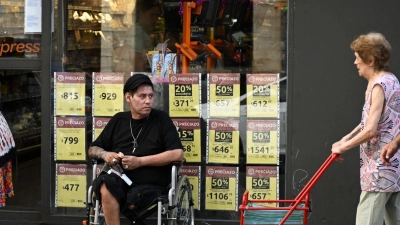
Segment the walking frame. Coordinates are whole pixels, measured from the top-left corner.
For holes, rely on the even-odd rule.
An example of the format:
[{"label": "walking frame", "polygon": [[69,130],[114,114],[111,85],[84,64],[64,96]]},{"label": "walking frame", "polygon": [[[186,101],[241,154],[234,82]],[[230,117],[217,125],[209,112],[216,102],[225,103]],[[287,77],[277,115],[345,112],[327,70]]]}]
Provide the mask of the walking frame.
[{"label": "walking frame", "polygon": [[[308,182],[294,200],[249,200],[249,193],[246,189],[242,199],[242,204],[238,207],[241,212],[240,221],[240,225],[259,224],[268,225],[277,224],[281,225],[285,224],[298,224],[302,222],[302,225],[307,225],[307,215],[310,210],[309,204],[310,198],[309,193],[311,189],[336,158],[338,160],[339,154],[332,153]],[[261,205],[264,203],[273,203],[285,205],[290,204],[289,206],[272,207]]]}]

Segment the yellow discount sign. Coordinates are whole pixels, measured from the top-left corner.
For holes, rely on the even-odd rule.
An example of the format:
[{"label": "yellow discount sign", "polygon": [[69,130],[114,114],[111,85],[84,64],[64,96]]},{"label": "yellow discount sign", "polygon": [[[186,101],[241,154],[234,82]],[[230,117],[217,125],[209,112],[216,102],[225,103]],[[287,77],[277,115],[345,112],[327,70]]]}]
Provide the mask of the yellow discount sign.
[{"label": "yellow discount sign", "polygon": [[188,178],[191,186],[193,201],[194,205],[194,209],[200,209],[200,202],[201,178],[201,167],[199,166],[190,166],[184,165],[181,170],[180,175],[186,175]]},{"label": "yellow discount sign", "polygon": [[59,72],[55,72],[55,88],[54,92],[55,100],[55,115],[66,116],[70,115],[79,116],[85,116],[85,84],[86,80],[85,73],[77,73]]},{"label": "yellow discount sign", "polygon": [[115,113],[123,111],[124,95],[123,91],[124,79],[124,73],[93,73],[93,97],[94,101],[93,108],[93,116],[113,116]]},{"label": "yellow discount sign", "polygon": [[200,117],[201,101],[201,97],[199,93],[200,81],[200,74],[174,74],[169,76],[169,113],[171,117]]},{"label": "yellow discount sign", "polygon": [[201,162],[201,132],[200,127],[201,129],[200,119],[172,119],[174,124],[178,129],[178,133],[181,140],[183,146],[184,156],[187,162]]},{"label": "yellow discount sign", "polygon": [[86,124],[86,117],[55,117],[55,145],[55,160],[85,160],[86,134],[85,130]]},{"label": "yellow discount sign", "polygon": [[93,117],[93,141],[97,139],[97,138],[103,130],[106,125],[107,125],[111,118],[99,117]]},{"label": "yellow discount sign", "polygon": [[208,75],[208,105],[209,117],[240,117],[240,74],[220,74],[212,73]]},{"label": "yellow discount sign", "polygon": [[239,120],[230,119],[226,120],[220,119],[208,119],[207,124],[208,128],[207,143],[207,163],[220,163],[237,164],[239,161]]},{"label": "yellow discount sign", "polygon": [[86,165],[84,164],[72,165],[74,164],[56,164],[56,186],[55,207],[70,207],[85,208],[86,196]]},{"label": "yellow discount sign", "polygon": [[[278,195],[277,189],[278,167],[267,166],[246,166],[246,188],[249,192],[249,200],[278,200]],[[262,203],[263,205],[270,206],[278,206],[277,203]]]},{"label": "yellow discount sign", "polygon": [[210,166],[206,166],[206,177],[205,210],[226,210],[237,211],[237,207],[238,173],[238,167],[232,167]]},{"label": "yellow discount sign", "polygon": [[279,144],[278,140],[279,128],[279,121],[275,120],[248,120],[247,123],[246,139],[247,141],[247,155],[246,153],[247,160],[247,164],[279,164]]},{"label": "yellow discount sign", "polygon": [[247,74],[247,117],[252,118],[256,117],[271,118],[279,118],[279,74]]}]

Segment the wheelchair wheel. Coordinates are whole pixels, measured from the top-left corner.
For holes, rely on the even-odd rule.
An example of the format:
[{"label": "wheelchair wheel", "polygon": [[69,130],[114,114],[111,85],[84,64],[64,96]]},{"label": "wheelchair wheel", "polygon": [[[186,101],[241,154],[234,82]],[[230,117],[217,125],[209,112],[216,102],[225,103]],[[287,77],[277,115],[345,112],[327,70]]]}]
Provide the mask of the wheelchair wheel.
[{"label": "wheelchair wheel", "polygon": [[[89,225],[106,225],[106,224],[103,212],[101,205],[97,199],[96,201],[95,195],[93,192],[92,203],[89,210],[89,215],[88,222],[89,220]],[[97,208],[97,213],[96,211]]]},{"label": "wheelchair wheel", "polygon": [[175,196],[173,201],[173,205],[177,207],[171,210],[169,218],[169,225],[194,225],[194,214],[192,194],[191,187],[188,177],[184,175],[179,178],[178,183],[176,187],[176,191]]}]

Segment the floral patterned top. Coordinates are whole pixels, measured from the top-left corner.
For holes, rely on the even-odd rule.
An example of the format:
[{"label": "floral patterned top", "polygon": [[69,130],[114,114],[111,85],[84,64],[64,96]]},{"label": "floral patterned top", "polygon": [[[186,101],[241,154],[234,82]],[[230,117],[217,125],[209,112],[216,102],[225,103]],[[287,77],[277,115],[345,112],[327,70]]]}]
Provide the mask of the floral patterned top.
[{"label": "floral patterned top", "polygon": [[[392,166],[387,166],[383,165],[380,156],[381,148],[386,144],[393,140],[400,132],[400,85],[398,79],[392,74],[384,74],[376,79],[372,86],[381,85],[384,91],[385,99],[383,111],[379,120],[376,134],[370,141],[360,144],[360,176],[361,190],[375,192],[396,192],[400,191],[400,162],[400,152],[397,152],[390,160]],[[361,126],[361,130],[365,129],[371,105],[371,98],[372,88],[369,92],[363,107]]]}]

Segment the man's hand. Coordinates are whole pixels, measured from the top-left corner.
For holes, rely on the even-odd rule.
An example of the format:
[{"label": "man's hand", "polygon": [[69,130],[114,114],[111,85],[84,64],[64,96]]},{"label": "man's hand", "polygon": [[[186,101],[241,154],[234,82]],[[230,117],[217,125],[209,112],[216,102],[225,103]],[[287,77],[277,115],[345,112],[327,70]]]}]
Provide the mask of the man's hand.
[{"label": "man's hand", "polygon": [[389,166],[391,165],[390,160],[393,156],[398,150],[398,146],[396,142],[397,141],[393,141],[383,146],[381,152],[380,157],[384,165]]},{"label": "man's hand", "polygon": [[122,159],[122,167],[126,170],[132,170],[137,168],[141,166],[141,161],[140,157],[132,156],[123,156]]}]

